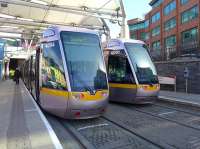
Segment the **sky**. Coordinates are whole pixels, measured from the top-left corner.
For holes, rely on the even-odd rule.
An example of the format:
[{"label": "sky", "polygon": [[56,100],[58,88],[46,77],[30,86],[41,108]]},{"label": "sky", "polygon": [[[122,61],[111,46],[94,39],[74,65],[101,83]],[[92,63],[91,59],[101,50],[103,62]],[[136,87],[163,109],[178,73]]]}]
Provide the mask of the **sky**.
[{"label": "sky", "polygon": [[127,20],[134,18],[144,18],[144,16],[147,12],[151,10],[151,6],[150,8],[149,3],[151,0],[123,0],[124,5],[127,17]]},{"label": "sky", "polygon": [[[123,0],[125,10],[126,14],[126,20],[129,20],[135,18],[141,18],[141,19],[145,17],[143,16],[151,10],[151,6],[150,8],[149,3],[152,0]],[[108,24],[111,30],[111,38],[115,38],[118,37],[120,30],[119,26],[115,24],[110,24],[110,23]],[[127,30],[127,36],[128,34],[128,28]]]}]

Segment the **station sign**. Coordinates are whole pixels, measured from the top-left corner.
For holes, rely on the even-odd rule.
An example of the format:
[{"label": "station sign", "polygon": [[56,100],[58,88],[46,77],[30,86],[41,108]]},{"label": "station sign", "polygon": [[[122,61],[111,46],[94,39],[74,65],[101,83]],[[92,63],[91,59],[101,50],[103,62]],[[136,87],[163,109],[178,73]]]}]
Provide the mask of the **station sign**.
[{"label": "station sign", "polygon": [[189,71],[188,67],[185,67],[184,72],[184,78],[189,78]]}]

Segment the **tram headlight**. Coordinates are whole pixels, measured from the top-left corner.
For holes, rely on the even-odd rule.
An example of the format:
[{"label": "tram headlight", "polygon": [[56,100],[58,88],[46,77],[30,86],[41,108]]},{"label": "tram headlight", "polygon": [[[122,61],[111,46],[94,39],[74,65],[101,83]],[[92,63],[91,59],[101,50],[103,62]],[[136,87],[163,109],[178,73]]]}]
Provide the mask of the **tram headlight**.
[{"label": "tram headlight", "polygon": [[108,93],[107,92],[103,92],[100,94],[104,97],[107,97],[108,95]]},{"label": "tram headlight", "polygon": [[84,94],[82,93],[72,93],[71,98],[72,96],[72,100],[73,99],[79,100],[84,98]]}]

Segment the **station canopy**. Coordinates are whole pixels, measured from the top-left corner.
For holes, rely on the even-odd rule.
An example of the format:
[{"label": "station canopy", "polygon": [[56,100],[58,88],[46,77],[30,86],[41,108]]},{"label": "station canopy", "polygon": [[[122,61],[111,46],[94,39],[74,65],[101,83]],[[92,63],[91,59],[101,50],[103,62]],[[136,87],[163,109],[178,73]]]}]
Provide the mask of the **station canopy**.
[{"label": "station canopy", "polygon": [[34,35],[41,34],[42,30],[43,30],[49,26],[54,25],[72,26],[83,27],[98,30],[105,31],[107,26],[104,20],[107,20],[111,22],[121,24],[125,15],[123,12],[122,0],[0,0],[0,32],[13,33],[20,34],[24,35],[24,38],[30,38]]}]

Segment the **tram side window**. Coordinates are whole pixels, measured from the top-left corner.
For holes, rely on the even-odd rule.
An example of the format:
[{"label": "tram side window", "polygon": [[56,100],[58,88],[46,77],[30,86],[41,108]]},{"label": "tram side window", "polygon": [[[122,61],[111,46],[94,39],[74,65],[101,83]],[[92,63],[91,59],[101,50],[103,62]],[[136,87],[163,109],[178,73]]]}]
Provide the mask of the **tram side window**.
[{"label": "tram side window", "polygon": [[67,89],[67,87],[64,74],[64,69],[61,54],[58,41],[54,41],[52,42],[44,43],[41,45],[43,53],[42,56],[42,86],[45,87],[55,89],[63,90]]},{"label": "tram side window", "polygon": [[35,80],[35,56],[33,56],[32,59],[32,70],[30,72],[31,77],[31,81],[34,82]]},{"label": "tram side window", "polygon": [[135,80],[134,80],[131,68],[127,58],[123,57],[115,56],[109,56],[108,65],[108,78],[110,83],[120,83],[124,84],[135,83]]}]

